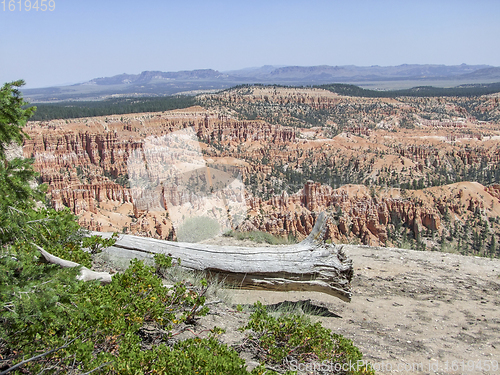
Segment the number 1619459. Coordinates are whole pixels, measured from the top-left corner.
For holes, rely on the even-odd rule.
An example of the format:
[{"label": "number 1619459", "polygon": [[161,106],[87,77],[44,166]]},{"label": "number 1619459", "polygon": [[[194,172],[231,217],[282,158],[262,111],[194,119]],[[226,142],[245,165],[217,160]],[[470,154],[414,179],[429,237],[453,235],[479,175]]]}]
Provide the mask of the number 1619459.
[{"label": "number 1619459", "polygon": [[54,11],[56,6],[55,0],[1,0],[0,2],[2,11],[12,11],[10,12],[19,11],[43,11],[41,12],[50,11]]}]

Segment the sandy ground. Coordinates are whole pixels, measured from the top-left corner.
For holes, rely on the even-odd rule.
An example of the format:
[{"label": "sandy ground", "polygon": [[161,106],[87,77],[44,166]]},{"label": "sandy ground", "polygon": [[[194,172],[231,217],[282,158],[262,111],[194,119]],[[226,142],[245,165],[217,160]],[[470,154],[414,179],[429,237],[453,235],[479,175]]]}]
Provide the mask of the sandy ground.
[{"label": "sandy ground", "polygon": [[350,304],[321,293],[293,292],[274,292],[234,290],[230,292],[233,303],[248,304],[259,300],[264,304],[274,304],[284,301],[301,301],[310,300],[311,304],[327,307],[331,317],[312,317],[320,320],[324,326],[351,339],[362,351],[366,360],[370,361],[378,373],[500,373],[500,369],[496,371],[484,371],[486,367],[500,361],[500,260],[495,260],[435,252],[423,252],[408,250],[346,245],[344,249],[353,261],[355,273],[353,280],[353,297]]}]

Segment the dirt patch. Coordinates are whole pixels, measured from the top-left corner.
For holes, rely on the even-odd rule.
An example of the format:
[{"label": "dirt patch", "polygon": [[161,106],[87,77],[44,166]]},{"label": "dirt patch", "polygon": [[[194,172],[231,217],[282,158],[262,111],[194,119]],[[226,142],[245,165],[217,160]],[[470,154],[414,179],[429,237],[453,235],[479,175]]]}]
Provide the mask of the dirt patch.
[{"label": "dirt patch", "polygon": [[[492,373],[479,369],[479,364],[483,366],[490,361],[500,361],[500,336],[499,332],[500,314],[498,307],[500,303],[500,260],[464,256],[435,252],[422,252],[409,250],[355,246],[345,246],[346,253],[353,261],[355,274],[352,282],[353,296],[350,304],[320,293],[294,292],[283,293],[235,290],[231,292],[234,303],[252,303],[258,300],[265,304],[275,304],[281,301],[302,301],[309,300],[314,304],[327,307],[329,312],[337,317],[315,317],[334,332],[339,333],[352,340],[363,352],[366,360],[383,367],[377,373],[391,373],[387,369],[392,365],[393,372],[428,373]],[[429,371],[429,362],[433,366],[438,365],[437,371]],[[457,371],[452,370],[453,360],[458,367]],[[423,372],[418,367],[419,363],[423,365]],[[473,370],[469,371],[468,363]]]}]

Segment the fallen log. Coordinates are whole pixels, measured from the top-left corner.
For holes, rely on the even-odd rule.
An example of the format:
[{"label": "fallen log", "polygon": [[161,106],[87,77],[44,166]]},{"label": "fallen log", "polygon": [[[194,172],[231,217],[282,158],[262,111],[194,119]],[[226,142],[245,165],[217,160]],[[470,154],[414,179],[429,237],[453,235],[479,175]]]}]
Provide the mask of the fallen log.
[{"label": "fallen log", "polygon": [[[320,213],[312,232],[305,240],[298,244],[282,246],[263,247],[220,246],[195,243],[174,242],[128,235],[121,235],[113,246],[106,249],[106,253],[125,258],[151,258],[158,253],[181,259],[181,265],[185,268],[219,274],[228,282],[237,287],[245,289],[261,289],[281,291],[319,291],[337,297],[345,301],[351,301],[351,289],[350,284],[353,274],[352,261],[345,256],[341,246],[322,243],[323,234],[326,229],[327,213]],[[106,233],[91,232],[105,237],[111,235]]]}]

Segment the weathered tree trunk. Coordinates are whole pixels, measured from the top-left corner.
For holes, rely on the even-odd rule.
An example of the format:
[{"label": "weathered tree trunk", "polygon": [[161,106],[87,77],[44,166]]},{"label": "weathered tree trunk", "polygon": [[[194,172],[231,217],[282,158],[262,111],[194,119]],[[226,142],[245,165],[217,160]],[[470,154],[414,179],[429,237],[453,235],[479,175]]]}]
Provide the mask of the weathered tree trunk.
[{"label": "weathered tree trunk", "polygon": [[93,271],[77,263],[67,260],[62,259],[49,253],[39,246],[33,243],[33,244],[40,252],[44,258],[46,262],[58,265],[64,268],[81,267],[79,276],[77,278],[78,280],[85,281],[98,280],[105,284],[111,282],[111,275],[106,272],[99,272]]},{"label": "weathered tree trunk", "polygon": [[[189,269],[218,273],[236,286],[247,289],[261,289],[285,291],[294,290],[323,292],[340,298],[345,301],[350,301],[351,295],[350,282],[353,274],[352,261],[345,256],[341,247],[325,244],[321,242],[326,226],[326,213],[321,213],[312,232],[303,242],[294,245],[267,247],[255,247],[221,246],[192,243],[173,242],[122,234],[114,245],[105,251],[120,253],[129,252],[144,257],[152,257],[152,254],[161,253],[176,258],[180,258],[182,266]],[[98,233],[104,236],[108,234]]]}]

